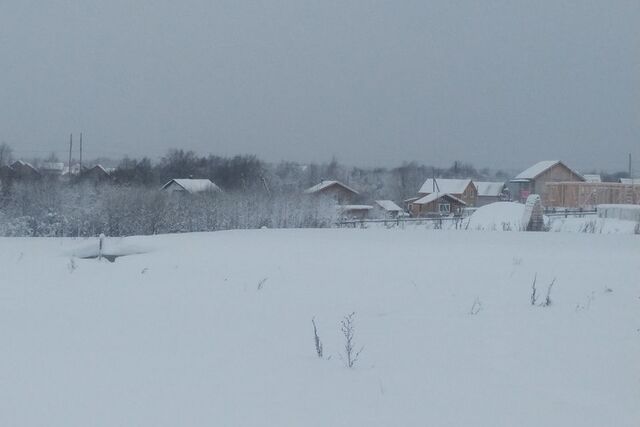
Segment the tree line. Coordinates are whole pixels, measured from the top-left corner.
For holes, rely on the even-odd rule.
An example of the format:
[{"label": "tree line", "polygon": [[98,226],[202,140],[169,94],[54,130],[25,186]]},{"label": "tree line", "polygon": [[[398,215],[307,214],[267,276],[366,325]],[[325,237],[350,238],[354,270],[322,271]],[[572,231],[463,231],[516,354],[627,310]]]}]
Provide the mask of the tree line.
[{"label": "tree line", "polygon": [[[339,180],[360,191],[358,203],[370,203],[374,200],[390,199],[401,205],[403,200],[414,196],[425,179],[432,176],[470,178],[488,180],[505,180],[508,176],[503,172],[494,173],[487,169],[478,170],[468,163],[456,162],[448,168],[436,168],[411,162],[392,169],[347,167],[334,159],[325,163],[300,164],[293,162],[268,163],[251,154],[228,157],[210,155],[201,157],[192,151],[171,148],[160,160],[123,158],[111,173],[111,180],[96,182],[78,179],[42,179],[33,181],[5,180],[0,184],[0,236],[94,236],[102,233],[115,236],[253,228],[328,227],[336,221],[338,214],[332,202],[303,195],[303,190],[325,179]],[[187,195],[170,195],[160,189],[171,178],[211,178],[224,192]],[[2,151],[5,165],[12,152],[6,148]]]}]

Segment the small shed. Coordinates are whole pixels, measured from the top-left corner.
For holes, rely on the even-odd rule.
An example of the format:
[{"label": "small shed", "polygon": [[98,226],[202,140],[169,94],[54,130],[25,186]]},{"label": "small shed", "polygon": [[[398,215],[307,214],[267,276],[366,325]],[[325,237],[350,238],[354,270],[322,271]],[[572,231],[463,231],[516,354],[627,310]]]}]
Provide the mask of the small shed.
[{"label": "small shed", "polygon": [[406,212],[399,206],[394,202],[390,200],[375,200],[375,210],[381,217],[388,218],[396,218],[401,217],[406,215]]},{"label": "small shed", "polygon": [[359,192],[343,183],[336,180],[324,180],[319,183],[305,190],[304,189],[304,194],[319,196],[330,197],[340,204],[347,204],[352,203],[359,194]]},{"label": "small shed", "polygon": [[369,205],[338,205],[337,208],[341,217],[347,219],[365,219],[369,217],[370,213],[373,209],[373,206]]},{"label": "small shed", "polygon": [[172,194],[174,193],[183,194],[193,194],[207,192],[221,192],[221,189],[209,179],[195,179],[190,178],[186,179],[173,179],[171,180],[160,188]]},{"label": "small shed", "polygon": [[413,217],[420,217],[437,215],[441,216],[456,215],[461,215],[463,208],[468,205],[462,200],[450,194],[444,193],[432,193],[410,203],[410,212]]}]

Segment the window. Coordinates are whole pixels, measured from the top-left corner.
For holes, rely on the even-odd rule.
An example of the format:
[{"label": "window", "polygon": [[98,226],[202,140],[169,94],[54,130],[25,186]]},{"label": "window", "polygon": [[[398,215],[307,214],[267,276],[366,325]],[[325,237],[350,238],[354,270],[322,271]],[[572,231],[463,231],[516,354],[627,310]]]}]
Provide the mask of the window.
[{"label": "window", "polygon": [[439,206],[439,212],[445,214],[451,213],[450,212],[450,204],[448,203],[439,203],[438,208]]}]

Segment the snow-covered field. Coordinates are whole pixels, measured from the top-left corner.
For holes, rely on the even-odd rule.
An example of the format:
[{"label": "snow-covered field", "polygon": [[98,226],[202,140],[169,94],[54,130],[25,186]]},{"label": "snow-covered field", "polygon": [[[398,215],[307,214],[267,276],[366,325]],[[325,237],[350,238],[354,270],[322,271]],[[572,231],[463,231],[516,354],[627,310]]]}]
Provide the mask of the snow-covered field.
[{"label": "snow-covered field", "polygon": [[[606,426],[640,426],[640,236],[556,233],[434,231],[414,229],[257,230],[110,239],[106,252],[134,254],[111,262],[73,257],[94,255],[98,240],[0,238],[0,426]],[[339,323],[344,315],[355,311],[355,345],[365,347],[354,369],[344,367]],[[549,284],[555,279],[549,307],[530,306],[531,284],[536,273],[539,302],[543,301]],[[320,360],[315,353],[311,320],[315,316],[326,357]]]}]

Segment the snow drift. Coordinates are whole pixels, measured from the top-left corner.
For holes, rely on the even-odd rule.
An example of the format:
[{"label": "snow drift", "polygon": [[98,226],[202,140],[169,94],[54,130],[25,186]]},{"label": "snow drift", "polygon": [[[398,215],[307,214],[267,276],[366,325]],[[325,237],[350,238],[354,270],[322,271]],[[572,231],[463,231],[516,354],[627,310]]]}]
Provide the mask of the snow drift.
[{"label": "snow drift", "polygon": [[496,202],[478,208],[470,217],[466,228],[470,230],[508,231],[520,231],[523,227],[522,220],[526,205],[512,202]]},{"label": "snow drift", "polygon": [[[474,233],[457,231],[327,229],[319,230],[255,230],[126,238],[123,246],[154,250],[111,263],[70,257],[77,248],[96,244],[96,239],[0,238],[0,426],[307,426],[538,426],[637,427],[639,418],[640,297],[640,247],[637,236],[546,233]],[[345,367],[340,319],[355,311],[355,347],[365,346],[353,370]],[[555,279],[549,308],[529,305],[534,275],[543,299],[548,285]],[[324,348],[324,360],[316,356],[311,320],[314,316]]]}]

